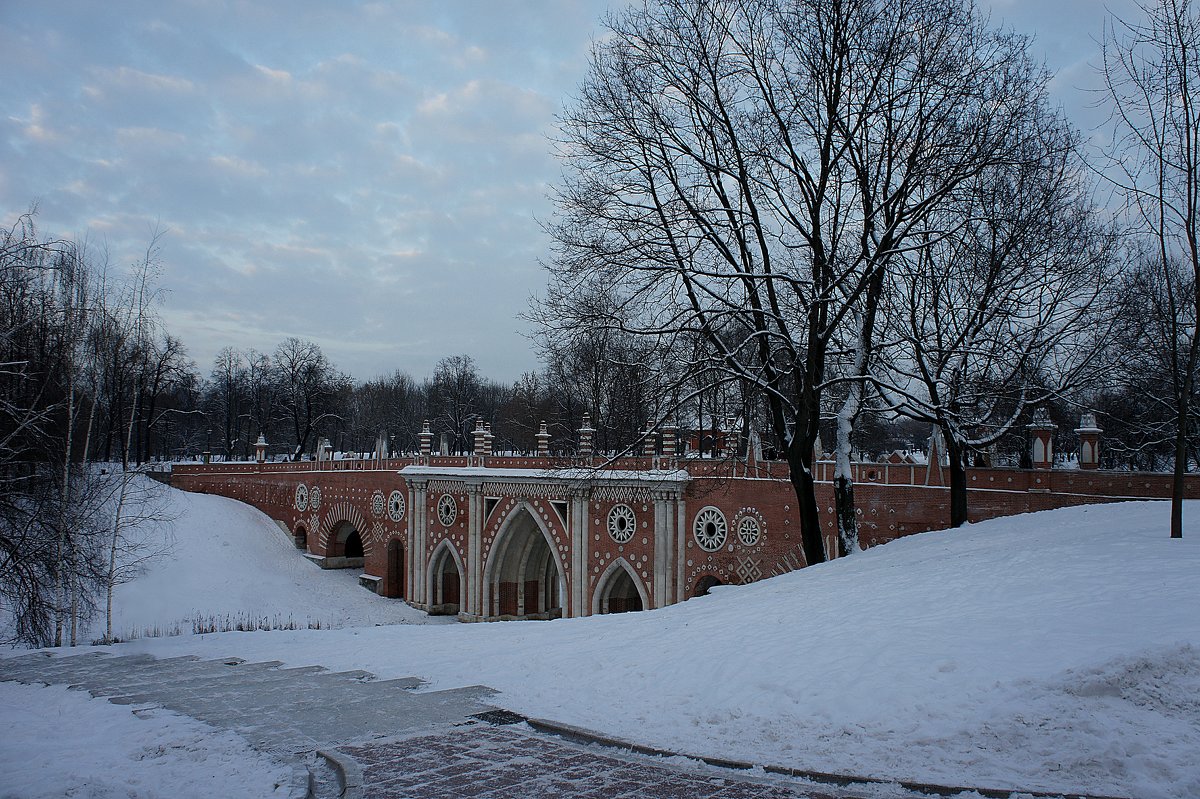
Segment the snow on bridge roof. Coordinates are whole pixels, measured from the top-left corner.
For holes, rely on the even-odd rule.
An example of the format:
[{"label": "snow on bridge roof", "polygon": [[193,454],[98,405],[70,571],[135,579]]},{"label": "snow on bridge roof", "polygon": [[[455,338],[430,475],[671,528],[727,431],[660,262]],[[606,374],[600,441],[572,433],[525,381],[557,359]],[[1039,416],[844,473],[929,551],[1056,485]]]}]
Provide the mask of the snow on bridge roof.
[{"label": "snow on bridge roof", "polygon": [[574,467],[558,469],[531,469],[476,467],[444,467],[411,465],[398,471],[405,479],[438,478],[462,479],[469,482],[521,481],[546,481],[588,483],[635,482],[670,483],[681,484],[689,481],[690,475],[685,469],[665,470],[628,470]]}]

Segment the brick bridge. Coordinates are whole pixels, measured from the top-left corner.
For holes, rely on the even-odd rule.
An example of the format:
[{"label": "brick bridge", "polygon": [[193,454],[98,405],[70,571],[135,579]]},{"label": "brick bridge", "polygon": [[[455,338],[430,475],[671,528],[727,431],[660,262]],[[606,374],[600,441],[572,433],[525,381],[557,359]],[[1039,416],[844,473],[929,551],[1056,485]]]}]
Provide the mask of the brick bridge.
[{"label": "brick bridge", "polygon": [[[433,456],[427,443],[422,454],[408,458],[319,459],[293,463],[222,463],[174,466],[171,484],[185,490],[223,495],[254,505],[291,533],[298,548],[324,568],[362,567],[365,586],[435,614],[455,614],[464,621],[569,617],[662,607],[705,593],[714,585],[747,583],[803,567],[798,514],[785,463],[746,458],[717,460],[673,456],[673,439],[663,454],[619,459],[496,456],[480,445],[473,456]],[[1170,475],[1085,469],[972,468],[968,470],[970,521],[1081,504],[1170,496]],[[949,518],[949,470],[934,463],[854,463],[861,543],[870,547],[907,534],[945,527]],[[832,462],[817,463],[818,495],[827,551],[833,551]],[[1188,497],[1200,497],[1200,476],[1188,478]]]}]

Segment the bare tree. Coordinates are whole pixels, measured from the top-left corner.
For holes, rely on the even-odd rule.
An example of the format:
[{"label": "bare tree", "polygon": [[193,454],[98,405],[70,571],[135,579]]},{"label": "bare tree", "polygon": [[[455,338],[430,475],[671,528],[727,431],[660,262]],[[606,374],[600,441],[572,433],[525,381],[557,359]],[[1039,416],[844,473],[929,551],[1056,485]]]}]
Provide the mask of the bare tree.
[{"label": "bare tree", "polygon": [[1109,287],[1114,275],[1115,235],[1099,223],[1087,197],[1088,186],[1081,161],[1075,155],[1075,138],[1063,122],[1050,118],[1025,141],[1026,158],[985,171],[943,216],[945,231],[894,269],[889,332],[894,341],[884,358],[890,373],[880,384],[897,412],[938,426],[946,445],[951,475],[950,525],[959,526],[968,520],[965,463],[972,447],[986,447],[1010,432],[1031,407],[1038,406],[1096,377],[1102,366],[1101,353],[1115,319]]},{"label": "bare tree", "polygon": [[[1120,305],[1115,317],[1119,322],[1114,336],[1108,381],[1091,401],[1103,416],[1105,435],[1104,460],[1130,468],[1153,471],[1172,471],[1175,462],[1179,407],[1176,393],[1181,387],[1177,367],[1188,342],[1182,339],[1189,326],[1192,277],[1183,263],[1175,258],[1163,265],[1158,247],[1140,246],[1128,254],[1130,265],[1119,286]],[[1200,426],[1199,385],[1193,380],[1192,395],[1188,400],[1190,463],[1200,462],[1194,450],[1200,440],[1196,433]]]},{"label": "bare tree", "polygon": [[337,417],[334,408],[334,399],[339,387],[346,382],[329,361],[316,343],[290,337],[277,347],[273,361],[280,393],[280,403],[292,428],[293,460],[299,460],[310,438],[327,421]]},{"label": "bare tree", "polygon": [[[772,428],[787,460],[798,502],[804,555],[809,564],[825,560],[812,465],[826,387],[830,358],[850,359],[860,382],[873,347],[873,309],[884,287],[883,274],[898,254],[927,243],[930,215],[987,166],[1010,158],[1013,139],[1044,107],[1045,76],[1026,56],[1024,38],[988,30],[972,7],[943,0],[662,0],[609,19],[611,34],[597,45],[578,103],[562,119],[565,176],[558,189],[552,281],[543,317],[549,328],[598,327],[628,331],[652,341],[656,352],[684,352],[678,340],[699,337],[709,345],[703,362],[675,359],[667,366],[678,376],[705,369],[718,382],[743,383],[766,398]],[[842,550],[857,548],[851,513],[842,526]],[[589,301],[600,289],[616,299],[610,309]],[[729,328],[745,331],[734,343],[720,335]],[[837,490],[849,489],[849,469],[842,469]],[[680,402],[693,396],[677,381]],[[848,425],[854,419],[854,398],[844,417]]]},{"label": "bare tree", "polygon": [[135,470],[125,470],[118,472],[92,475],[94,496],[89,504],[95,508],[108,543],[104,575],[105,603],[105,630],[102,643],[116,642],[113,624],[115,586],[129,581],[142,574],[149,563],[168,554],[174,543],[170,535],[164,535],[164,530],[172,519],[165,492],[171,490]]},{"label": "bare tree", "polygon": [[246,391],[247,369],[243,354],[234,348],[228,346],[221,349],[214,358],[210,379],[210,389],[207,393],[210,405],[208,411],[219,419],[224,454],[227,459],[233,456],[234,446],[242,434],[241,422]]},{"label": "bare tree", "polygon": [[440,427],[451,435],[451,451],[455,453],[468,451],[471,431],[480,411],[480,397],[481,381],[473,359],[465,354],[442,358],[437,364],[428,388],[428,395],[431,412]]},{"label": "bare tree", "polygon": [[1188,422],[1200,364],[1200,230],[1200,103],[1192,91],[1200,87],[1200,16],[1191,0],[1150,0],[1141,6],[1146,18],[1136,22],[1113,18],[1105,33],[1103,68],[1115,128],[1112,173],[1124,193],[1134,223],[1155,242],[1165,302],[1173,312],[1167,335],[1174,414],[1174,455],[1170,537],[1181,538],[1184,479],[1188,458]]}]

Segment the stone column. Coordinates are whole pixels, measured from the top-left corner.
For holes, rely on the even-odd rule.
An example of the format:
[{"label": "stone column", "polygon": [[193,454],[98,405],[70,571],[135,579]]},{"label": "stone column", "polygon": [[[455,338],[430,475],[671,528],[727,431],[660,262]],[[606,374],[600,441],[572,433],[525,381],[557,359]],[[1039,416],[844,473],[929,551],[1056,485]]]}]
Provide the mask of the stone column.
[{"label": "stone column", "polygon": [[564,613],[571,617],[580,617],[590,615],[590,596],[588,590],[591,573],[588,567],[589,559],[589,498],[587,492],[582,490],[569,493],[569,528],[572,578],[570,588],[570,605]]},{"label": "stone column", "polygon": [[406,534],[405,548],[406,576],[405,596],[409,604],[414,604],[420,607],[424,608],[424,598],[417,590],[418,579],[417,574],[418,570],[423,570],[423,559],[418,556],[414,520],[417,514],[419,505],[424,503],[417,496],[413,484],[409,481],[407,495]]},{"label": "stone column", "polygon": [[464,566],[467,574],[462,577],[467,580],[467,589],[466,606],[459,611],[480,616],[484,615],[481,602],[482,590],[482,576],[484,569],[482,561],[482,536],[484,501],[481,484],[466,485],[468,497],[468,543]]},{"label": "stone column", "polygon": [[1098,468],[1099,462],[1098,458],[1100,436],[1103,431],[1097,425],[1095,414],[1088,413],[1081,415],[1080,426],[1075,431],[1079,439],[1079,465],[1081,469],[1093,470]]},{"label": "stone column", "polygon": [[410,480],[410,537],[412,556],[412,591],[409,601],[415,601],[421,609],[428,609],[427,580],[427,549],[426,542],[427,480]]},{"label": "stone column", "polygon": [[654,541],[653,590],[651,596],[652,607],[658,608],[672,603],[673,576],[676,564],[674,518],[673,510],[676,498],[675,492],[667,491],[654,491],[652,495],[654,510]]}]

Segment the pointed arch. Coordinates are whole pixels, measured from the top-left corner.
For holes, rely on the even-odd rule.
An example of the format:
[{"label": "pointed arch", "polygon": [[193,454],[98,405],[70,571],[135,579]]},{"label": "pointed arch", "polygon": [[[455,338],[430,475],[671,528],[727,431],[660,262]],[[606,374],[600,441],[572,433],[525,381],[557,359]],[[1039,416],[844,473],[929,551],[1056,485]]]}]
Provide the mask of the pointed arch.
[{"label": "pointed arch", "polygon": [[650,609],[649,595],[644,584],[631,565],[624,557],[620,557],[611,563],[596,582],[596,587],[593,594],[591,606],[592,615],[604,614],[612,612],[622,612],[610,608],[609,603],[613,596],[613,590],[627,577],[632,583],[640,603],[639,610]]},{"label": "pointed arch", "polygon": [[466,584],[464,563],[452,541],[445,539],[435,548],[428,562],[426,585],[426,603],[430,615],[456,615],[465,607],[465,596]]},{"label": "pointed arch", "polygon": [[484,617],[553,618],[563,615],[562,604],[568,596],[564,564],[552,532],[529,501],[522,500],[510,512],[497,530],[483,572],[482,612]]}]

